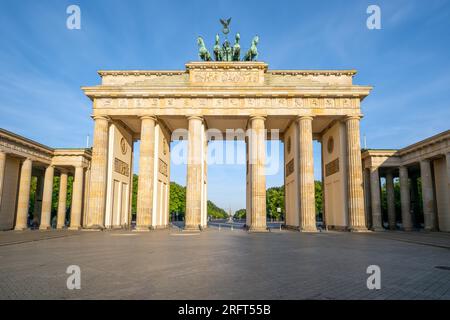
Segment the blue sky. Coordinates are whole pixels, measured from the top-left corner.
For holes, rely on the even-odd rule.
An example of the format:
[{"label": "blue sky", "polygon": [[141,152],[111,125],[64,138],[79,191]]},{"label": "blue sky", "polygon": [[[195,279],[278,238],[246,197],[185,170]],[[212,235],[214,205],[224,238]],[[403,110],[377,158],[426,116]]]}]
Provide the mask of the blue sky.
[{"label": "blue sky", "polygon": [[[375,86],[372,94],[363,102],[362,109],[365,116],[361,124],[361,133],[367,137],[367,145],[371,148],[399,148],[450,128],[450,2],[445,0],[415,1],[408,0],[374,1],[232,1],[143,1],[95,0],[83,1],[17,0],[0,2],[0,126],[53,147],[85,147],[86,135],[92,133],[91,103],[80,90],[81,86],[99,84],[99,78],[96,72],[100,69],[183,69],[186,62],[197,59],[196,36],[202,35],[210,47],[216,33],[221,29],[218,19],[232,16],[231,32],[240,32],[242,45],[246,47],[255,33],[260,36],[259,59],[268,63],[271,69],[358,69],[354,83]],[[209,198],[224,208],[230,207],[234,210],[245,206],[245,166],[209,166]],[[367,30],[366,25],[366,9],[371,3],[381,7],[382,30]],[[66,8],[73,3],[81,7],[81,30],[67,30],[66,25]],[[172,180],[185,184],[185,167],[172,167]],[[278,175],[268,177],[268,186],[283,184],[283,171]],[[319,159],[319,147],[315,145],[316,165]],[[316,177],[320,178],[320,170],[316,167]]]}]

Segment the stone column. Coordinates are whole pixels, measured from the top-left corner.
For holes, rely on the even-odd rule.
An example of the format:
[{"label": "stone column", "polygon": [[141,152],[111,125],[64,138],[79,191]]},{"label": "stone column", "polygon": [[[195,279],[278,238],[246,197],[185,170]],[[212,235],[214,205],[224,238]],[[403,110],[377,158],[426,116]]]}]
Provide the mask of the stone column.
[{"label": "stone column", "polygon": [[17,212],[16,219],[15,230],[23,230],[27,229],[28,225],[28,214],[29,206],[30,188],[32,172],[32,160],[28,159],[25,159],[22,164],[20,174],[19,191],[17,203]]},{"label": "stone column", "polygon": [[137,203],[136,230],[147,231],[150,229],[152,222],[153,200],[154,172],[154,162],[155,140],[155,132],[156,118],[152,116],[143,116],[141,119],[141,138],[140,147],[139,170],[138,182]]},{"label": "stone column", "polygon": [[75,166],[75,173],[73,183],[72,202],[71,209],[70,230],[77,230],[81,229],[81,219],[83,203],[83,188],[84,168],[81,166]]},{"label": "stone column", "polygon": [[251,212],[246,214],[251,214],[251,224],[249,227],[249,231],[261,232],[267,230],[266,221],[266,193],[265,170],[265,158],[266,154],[265,149],[266,134],[265,129],[265,117],[259,116],[254,116],[250,118],[250,126],[251,130],[249,142],[250,163],[251,185],[250,195],[251,197]]},{"label": "stone column", "polygon": [[6,163],[6,153],[0,151],[0,206],[1,208],[2,199],[2,195],[4,179],[4,175]]},{"label": "stone column", "polygon": [[406,166],[400,166],[399,170],[400,188],[401,203],[402,221],[403,231],[412,231],[412,224],[410,208],[410,193],[408,177],[408,170]]},{"label": "stone column", "polygon": [[314,176],[313,153],[312,128],[312,122],[313,118],[309,116],[302,116],[297,119],[299,134],[299,168],[298,172],[299,176],[300,210],[299,225],[300,231],[312,232],[317,231],[315,215],[315,199]]},{"label": "stone column", "polygon": [[59,192],[58,201],[57,222],[57,229],[61,229],[65,227],[66,212],[67,208],[66,206],[67,196],[67,187],[68,175],[66,171],[61,171],[60,176],[60,181]]},{"label": "stone column", "polygon": [[[448,152],[445,157],[446,157],[446,161],[447,175],[447,196],[449,200],[450,198],[450,152]],[[448,205],[450,206],[450,199]],[[1,192],[0,195],[1,197]]]},{"label": "stone column", "polygon": [[386,174],[386,189],[387,203],[388,217],[389,229],[391,230],[395,230],[396,228],[396,224],[395,203],[395,197],[394,190],[393,175],[392,171],[387,171]]},{"label": "stone column", "polygon": [[360,116],[348,116],[346,119],[347,147],[348,187],[348,203],[349,231],[367,231],[364,210],[364,198],[363,191],[361,150],[360,143],[360,130],[359,126]]},{"label": "stone column", "polygon": [[46,168],[45,172],[43,193],[42,206],[40,225],[39,229],[42,230],[51,229],[51,215],[52,199],[53,189],[54,167],[51,165]]},{"label": "stone column", "polygon": [[365,206],[365,213],[367,225],[368,228],[372,228],[371,205],[371,199],[370,176],[370,169],[364,169],[363,172],[364,190]]},{"label": "stone column", "polygon": [[189,123],[188,144],[188,153],[187,176],[186,201],[185,230],[199,230],[199,225],[201,224],[202,188],[203,175],[201,161],[202,163],[202,134],[203,136],[202,128],[203,118],[195,116],[191,116],[187,118]]},{"label": "stone column", "polygon": [[430,231],[436,230],[436,215],[434,201],[434,191],[432,177],[431,169],[430,160],[426,159],[421,161],[420,162],[422,193],[423,208],[424,218],[424,222],[425,230]]},{"label": "stone column", "polygon": [[92,154],[91,167],[91,175],[89,195],[89,215],[87,219],[87,228],[100,229],[104,229],[104,220],[106,200],[107,170],[108,144],[108,139],[109,119],[104,116],[95,116],[94,119],[95,123]]},{"label": "stone column", "polygon": [[420,210],[419,207],[419,199],[418,182],[417,178],[419,177],[415,176],[411,176],[410,181],[411,179],[410,187],[411,191],[410,198],[411,196],[412,216],[412,226],[415,227],[418,225],[418,215]]},{"label": "stone column", "polygon": [[32,214],[32,225],[34,226],[38,226],[40,222],[41,218],[42,206],[43,190],[44,180],[44,176],[40,174],[40,172],[39,172],[37,173],[36,174],[36,186],[34,198],[34,206]]},{"label": "stone column", "polygon": [[380,195],[380,183],[378,167],[372,166],[370,169],[370,176],[371,184],[370,182],[371,199],[372,221],[372,227],[373,231],[380,231],[384,230],[382,224],[381,202]]}]

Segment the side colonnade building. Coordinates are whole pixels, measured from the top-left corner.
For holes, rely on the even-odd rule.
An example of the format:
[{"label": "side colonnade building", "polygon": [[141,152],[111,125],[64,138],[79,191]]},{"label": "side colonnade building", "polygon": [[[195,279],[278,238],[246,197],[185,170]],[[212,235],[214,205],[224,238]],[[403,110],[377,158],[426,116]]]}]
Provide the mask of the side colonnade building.
[{"label": "side colonnade building", "polygon": [[[86,200],[85,195],[89,187],[91,149],[54,149],[0,128],[0,230],[25,230],[31,225],[37,225],[42,230],[50,229],[52,225],[51,217],[54,176],[60,176],[56,223],[55,227],[59,229],[66,227],[73,229],[80,229],[84,223],[83,219],[86,211]],[[66,223],[68,175],[73,175],[73,186],[70,216],[70,223]],[[37,177],[34,210],[29,218],[29,211],[30,193],[32,177]]]},{"label": "side colonnade building", "polygon": [[[430,231],[445,231],[450,232],[450,130],[441,133],[411,145],[399,150],[363,150],[362,155],[364,177],[366,212],[369,227],[375,230],[383,230],[385,223],[388,229],[394,230],[398,228],[397,224],[401,222],[401,228],[406,231],[421,228]],[[381,207],[380,184],[380,177],[385,178],[387,217],[383,219]],[[395,197],[394,184],[394,178],[398,178],[400,189],[399,199]],[[396,210],[395,201],[400,202],[400,215]],[[422,200],[420,201],[419,192]]]}]

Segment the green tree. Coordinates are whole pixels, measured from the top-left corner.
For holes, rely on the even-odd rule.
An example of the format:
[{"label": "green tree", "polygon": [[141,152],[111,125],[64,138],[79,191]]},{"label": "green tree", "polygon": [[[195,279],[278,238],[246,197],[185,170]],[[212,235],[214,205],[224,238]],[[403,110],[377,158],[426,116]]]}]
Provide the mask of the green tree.
[{"label": "green tree", "polygon": [[185,212],[186,202],[185,204],[186,198],[186,187],[180,185],[175,182],[170,182],[169,208],[169,212],[172,213],[177,213],[182,216],[184,216]]},{"label": "green tree", "polygon": [[212,201],[208,200],[207,203],[207,212],[208,216],[209,216],[216,219],[220,219],[227,218],[228,216],[227,212],[224,209],[220,208],[213,203]]},{"label": "green tree", "polygon": [[132,189],[132,221],[133,219],[134,221],[137,210],[137,201],[138,183],[138,175],[134,174],[133,175],[133,179],[132,184],[133,182]]},{"label": "green tree", "polygon": [[315,190],[315,200],[316,216],[323,218],[323,197],[322,182],[320,181],[316,181],[314,182]]},{"label": "green tree", "polygon": [[234,215],[234,218],[239,219],[245,219],[246,217],[246,209],[240,209],[236,211]]},{"label": "green tree", "polygon": [[[276,219],[280,219],[282,215],[285,211],[285,202],[284,197],[285,193],[284,190],[284,186],[279,186],[281,187],[272,187],[266,190],[266,205],[267,215]],[[278,212],[278,208],[281,208],[281,212]]]}]

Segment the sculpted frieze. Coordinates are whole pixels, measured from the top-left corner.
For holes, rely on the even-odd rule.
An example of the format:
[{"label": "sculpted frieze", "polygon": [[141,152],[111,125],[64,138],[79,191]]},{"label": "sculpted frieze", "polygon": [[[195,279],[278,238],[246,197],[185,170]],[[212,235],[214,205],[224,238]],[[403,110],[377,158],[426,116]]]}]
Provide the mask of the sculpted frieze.
[{"label": "sculpted frieze", "polygon": [[348,109],[359,108],[359,100],[356,98],[320,98],[314,97],[310,98],[302,97],[260,97],[238,97],[240,98],[230,97],[220,98],[214,97],[202,98],[204,97],[194,98],[160,97],[162,98],[102,98],[96,99],[96,108],[126,109],[129,108],[189,108],[215,108],[219,109],[224,108],[247,108],[251,109],[260,108],[271,108],[294,109],[302,108],[307,109],[336,109],[341,108]]}]

